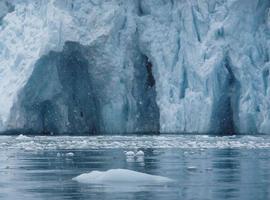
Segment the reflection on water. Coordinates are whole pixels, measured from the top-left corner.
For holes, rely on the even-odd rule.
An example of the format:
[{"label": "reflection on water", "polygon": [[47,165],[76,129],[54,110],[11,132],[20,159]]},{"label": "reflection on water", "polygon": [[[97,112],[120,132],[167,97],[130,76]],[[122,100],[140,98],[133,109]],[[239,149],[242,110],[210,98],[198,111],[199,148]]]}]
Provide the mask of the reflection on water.
[{"label": "reflection on water", "polygon": [[229,149],[224,149],[224,150],[216,152],[215,153],[215,158],[213,164],[213,168],[217,169],[216,171],[216,175],[215,180],[216,184],[222,186],[222,187],[216,189],[214,194],[216,198],[221,199],[236,199],[239,195],[239,187],[236,187],[236,183],[241,183],[240,166],[240,162],[238,158],[241,158],[241,154],[240,154],[239,150]]},{"label": "reflection on water", "polygon": [[[222,149],[214,148],[207,149],[193,148],[142,148],[145,154],[144,159],[132,160],[127,160],[125,151],[134,149],[121,148],[77,149],[46,149],[38,151],[26,151],[25,149],[15,148],[0,151],[0,199],[10,200],[23,199],[91,199],[95,200],[102,199],[120,199],[157,200],[162,199],[166,200],[183,199],[191,200],[202,199],[229,199],[258,200],[270,199],[270,170],[270,149],[256,149],[226,148]],[[128,186],[121,188],[114,188],[107,186],[81,184],[70,179],[80,174],[94,170],[107,170],[113,168],[124,168],[151,174],[164,176],[177,180],[177,183],[169,186],[149,186],[134,188]],[[74,155],[66,154],[73,151]]]}]

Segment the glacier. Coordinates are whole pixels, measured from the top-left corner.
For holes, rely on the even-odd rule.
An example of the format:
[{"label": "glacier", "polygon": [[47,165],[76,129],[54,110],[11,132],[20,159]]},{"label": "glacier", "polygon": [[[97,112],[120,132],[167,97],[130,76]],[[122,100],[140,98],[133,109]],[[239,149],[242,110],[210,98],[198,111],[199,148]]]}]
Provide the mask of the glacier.
[{"label": "glacier", "polygon": [[173,133],[270,133],[270,89],[269,85],[270,53],[270,1],[264,0],[93,0],[1,0],[0,5],[0,126],[1,132],[12,131],[29,131],[47,133],[119,133],[150,132]]}]

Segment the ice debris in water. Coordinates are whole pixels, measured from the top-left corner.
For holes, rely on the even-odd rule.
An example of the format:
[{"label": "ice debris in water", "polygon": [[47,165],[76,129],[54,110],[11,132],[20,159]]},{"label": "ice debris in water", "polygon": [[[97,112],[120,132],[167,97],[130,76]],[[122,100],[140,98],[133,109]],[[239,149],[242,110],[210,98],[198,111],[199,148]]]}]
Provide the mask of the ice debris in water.
[{"label": "ice debris in water", "polygon": [[141,150],[140,150],[136,152],[132,151],[129,151],[125,152],[125,155],[128,157],[144,157],[144,152]]},{"label": "ice debris in water", "polygon": [[140,151],[136,152],[136,161],[139,162],[143,163],[144,161],[144,152],[142,150],[138,150]]},{"label": "ice debris in water", "polygon": [[144,152],[142,150],[138,150],[140,151],[136,152],[136,157],[144,157]]},{"label": "ice debris in water", "polygon": [[126,157],[126,161],[129,162],[135,162],[135,153],[132,151],[129,151],[125,152]]},{"label": "ice debris in water", "polygon": [[82,183],[91,184],[113,185],[117,184],[118,185],[126,184],[131,185],[161,185],[169,183],[174,182],[174,180],[166,177],[153,175],[148,174],[130,170],[124,169],[110,169],[112,170],[104,171],[93,171],[89,173],[85,173],[73,178],[72,180]]},{"label": "ice debris in water", "polygon": [[31,138],[22,134],[21,134],[15,138],[18,140],[27,140]]},{"label": "ice debris in water", "polygon": [[[206,150],[215,148],[224,149],[230,148],[235,149],[263,149],[270,148],[270,136],[241,136],[233,137],[229,136],[219,137],[210,137],[206,140],[203,136],[189,135],[177,135],[155,136],[139,136],[141,137],[133,136],[98,136],[77,137],[63,136],[59,137],[55,136],[41,136],[29,137],[22,135],[17,137],[11,136],[4,136],[0,137],[0,150],[15,149],[28,149],[29,146],[34,150],[50,150],[61,149],[61,150],[91,149],[104,148],[109,149],[113,148],[126,149],[131,149],[134,151],[128,153],[124,152],[126,156],[135,154],[135,156],[129,156],[129,158],[136,157],[135,149],[160,148],[174,148],[183,149],[184,156],[187,156],[202,149]],[[117,141],[117,144],[114,142]]]},{"label": "ice debris in water", "polygon": [[194,166],[191,166],[187,167],[187,170],[190,171],[196,171],[197,169],[198,168]]},{"label": "ice debris in water", "polygon": [[128,151],[124,154],[128,157],[134,157],[135,155],[136,154],[132,151]]},{"label": "ice debris in water", "polygon": [[126,157],[126,161],[129,162],[136,162],[134,161],[140,162],[144,162],[144,152],[141,150],[140,150],[136,152],[130,151],[128,151],[125,153]]},{"label": "ice debris in water", "polygon": [[70,152],[68,153],[66,153],[66,157],[73,157],[74,155],[74,153]]}]

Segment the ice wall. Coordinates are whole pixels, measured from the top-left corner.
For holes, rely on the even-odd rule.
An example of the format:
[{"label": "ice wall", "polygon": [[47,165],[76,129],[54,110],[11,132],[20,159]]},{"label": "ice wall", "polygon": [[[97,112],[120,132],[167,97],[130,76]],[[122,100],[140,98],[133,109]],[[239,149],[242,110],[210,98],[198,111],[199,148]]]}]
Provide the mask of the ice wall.
[{"label": "ice wall", "polygon": [[47,0],[13,0],[6,0],[6,4],[0,4],[2,20],[0,34],[0,102],[1,130],[31,130],[39,132],[92,132],[115,133],[140,132],[199,133],[268,133],[270,129],[269,75],[270,5],[269,0],[135,0]]}]

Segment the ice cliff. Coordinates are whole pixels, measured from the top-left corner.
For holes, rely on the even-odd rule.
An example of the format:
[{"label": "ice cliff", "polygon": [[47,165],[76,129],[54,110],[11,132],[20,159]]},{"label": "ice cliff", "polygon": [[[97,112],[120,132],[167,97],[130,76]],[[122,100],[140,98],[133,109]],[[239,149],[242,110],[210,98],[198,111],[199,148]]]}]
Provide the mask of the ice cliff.
[{"label": "ice cliff", "polygon": [[270,56],[270,0],[265,0],[0,0],[0,114],[2,131],[19,130],[39,132],[78,133],[88,132],[117,133],[142,132],[189,133],[270,133],[270,88],[269,84]]}]

